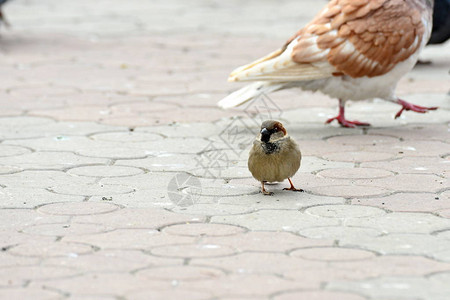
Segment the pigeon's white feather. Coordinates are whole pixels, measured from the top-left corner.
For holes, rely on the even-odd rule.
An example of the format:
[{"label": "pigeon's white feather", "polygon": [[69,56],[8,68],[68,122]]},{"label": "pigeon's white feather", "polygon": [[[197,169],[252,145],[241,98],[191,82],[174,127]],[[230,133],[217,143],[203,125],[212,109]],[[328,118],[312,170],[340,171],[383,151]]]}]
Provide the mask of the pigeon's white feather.
[{"label": "pigeon's white feather", "polygon": [[229,108],[238,106],[244,104],[244,103],[253,99],[263,94],[267,94],[283,88],[285,84],[281,83],[259,82],[255,82],[248,85],[232,93],[223,99],[218,103],[218,106],[226,109]]}]

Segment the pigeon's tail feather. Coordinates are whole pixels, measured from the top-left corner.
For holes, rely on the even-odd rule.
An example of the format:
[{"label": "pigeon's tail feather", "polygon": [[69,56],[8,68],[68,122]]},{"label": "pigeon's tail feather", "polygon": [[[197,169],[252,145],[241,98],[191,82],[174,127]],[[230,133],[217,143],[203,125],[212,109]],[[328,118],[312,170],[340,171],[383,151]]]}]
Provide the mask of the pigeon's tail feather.
[{"label": "pigeon's tail feather", "polygon": [[240,89],[232,93],[218,102],[218,106],[225,109],[238,106],[243,104],[263,94],[267,94],[279,90],[283,88],[284,84],[280,83],[260,82],[255,82]]}]

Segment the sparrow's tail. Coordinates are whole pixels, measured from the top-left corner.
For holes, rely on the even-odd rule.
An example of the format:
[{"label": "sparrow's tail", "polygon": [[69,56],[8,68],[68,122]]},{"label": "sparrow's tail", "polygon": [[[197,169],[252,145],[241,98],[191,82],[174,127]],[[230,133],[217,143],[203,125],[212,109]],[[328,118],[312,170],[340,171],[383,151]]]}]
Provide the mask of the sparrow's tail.
[{"label": "sparrow's tail", "polygon": [[283,88],[284,84],[280,83],[260,82],[255,82],[240,89],[232,93],[218,102],[218,106],[225,109],[238,106],[243,104],[263,94],[267,94],[281,89]]}]

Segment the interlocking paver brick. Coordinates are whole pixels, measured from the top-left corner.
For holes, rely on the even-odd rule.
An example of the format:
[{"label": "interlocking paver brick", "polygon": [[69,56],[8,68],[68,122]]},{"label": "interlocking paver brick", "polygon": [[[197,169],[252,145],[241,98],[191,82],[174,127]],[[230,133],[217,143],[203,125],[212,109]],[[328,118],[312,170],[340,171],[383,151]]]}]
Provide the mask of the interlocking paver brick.
[{"label": "interlocking paver brick", "polygon": [[359,300],[365,300],[365,298],[359,295],[355,294],[340,292],[318,291],[301,291],[297,292],[292,292],[284,293],[273,298],[276,300],[329,300],[338,299]]},{"label": "interlocking paver brick", "polygon": [[53,291],[36,288],[4,288],[0,290],[0,298],[7,299],[28,299],[32,298],[38,300],[52,300],[61,299],[62,295],[56,291]]},{"label": "interlocking paver brick", "polygon": [[380,229],[367,227],[345,226],[320,226],[314,227],[301,229],[298,233],[303,236],[310,238],[317,239],[330,239],[341,240],[347,238],[352,239],[356,239],[359,237],[376,237],[382,235],[383,233]]},{"label": "interlocking paver brick", "polygon": [[213,224],[195,223],[190,224],[181,224],[169,226],[163,229],[163,232],[174,235],[189,236],[235,236],[235,235],[246,231],[243,227],[233,226],[222,224]]},{"label": "interlocking paver brick", "polygon": [[224,236],[214,236],[206,237],[201,240],[205,243],[227,245],[228,245],[242,252],[244,251],[271,252],[286,252],[298,248],[305,248],[317,246],[329,246],[333,244],[333,240],[328,240],[308,239],[289,232],[283,232],[249,231],[249,232],[236,235]]},{"label": "interlocking paver brick", "polygon": [[386,197],[361,199],[352,199],[352,204],[376,206],[387,210],[401,212],[434,212],[441,210],[450,209],[450,204],[447,200],[449,199],[445,195],[434,193],[397,193]]},{"label": "interlocking paver brick", "polygon": [[69,236],[63,237],[62,241],[86,244],[90,244],[103,249],[148,249],[160,246],[178,244],[194,244],[196,240],[196,237],[178,236],[161,233],[160,231],[152,229],[140,229],[118,229],[113,231],[97,234],[78,236]]},{"label": "interlocking paver brick", "polygon": [[375,256],[375,254],[371,252],[363,250],[355,249],[350,249],[330,247],[318,247],[314,248],[301,249],[290,252],[290,256],[303,258],[304,259],[316,261],[357,261],[366,260],[371,258]]},{"label": "interlocking paver brick", "polygon": [[[338,101],[318,93],[303,92],[295,89],[281,91],[230,110],[218,109],[216,102],[245,83],[226,83],[229,71],[283,45],[287,37],[309,21],[325,1],[232,1],[208,3],[201,0],[108,1],[14,0],[2,7],[13,26],[10,30],[0,30],[0,250],[1,299],[215,299],[219,300],[270,299],[302,299],[447,300],[450,267],[449,184],[449,44],[425,48],[420,58],[433,63],[417,66],[398,83],[397,93],[403,99],[422,106],[439,106],[439,110],[424,114],[406,112],[395,121],[398,105],[380,100],[347,103],[347,118],[371,122],[371,127],[350,129],[322,123],[337,113]],[[263,119],[280,119],[303,151],[302,168],[291,180],[306,192],[300,194],[281,190],[289,183],[267,184],[274,197],[260,195],[260,185],[247,170],[248,152]]]},{"label": "interlocking paver brick", "polygon": [[116,205],[110,203],[100,202],[95,202],[89,201],[88,203],[84,202],[76,202],[56,203],[40,206],[37,211],[44,214],[57,215],[91,215],[108,213],[116,210],[120,208]]},{"label": "interlocking paver brick", "polygon": [[52,240],[45,241],[41,237],[38,241],[34,241],[28,238],[29,242],[24,242],[12,247],[7,251],[14,255],[28,257],[38,257],[40,258],[61,256],[66,257],[74,257],[94,252],[96,249],[91,245],[79,243],[56,243]]},{"label": "interlocking paver brick", "polygon": [[52,257],[44,259],[41,264],[47,266],[63,266],[78,270],[80,272],[88,272],[92,271],[103,272],[132,272],[146,267],[152,270],[159,266],[163,266],[167,267],[171,265],[175,265],[182,266],[182,260],[178,259],[165,259],[148,255],[138,250],[101,250],[94,253],[79,255],[72,255],[56,257]]}]

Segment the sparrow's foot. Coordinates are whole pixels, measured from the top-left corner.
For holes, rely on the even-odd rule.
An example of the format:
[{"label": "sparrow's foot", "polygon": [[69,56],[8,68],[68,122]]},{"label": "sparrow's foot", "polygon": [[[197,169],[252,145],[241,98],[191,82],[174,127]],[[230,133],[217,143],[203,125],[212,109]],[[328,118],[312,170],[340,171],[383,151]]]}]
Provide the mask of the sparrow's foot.
[{"label": "sparrow's foot", "polygon": [[402,106],[401,110],[396,113],[395,118],[396,119],[402,115],[403,111],[409,111],[409,110],[420,113],[425,113],[431,110],[435,110],[439,108],[437,107],[424,107],[412,104],[403,100],[399,99],[398,98],[397,103]]},{"label": "sparrow's foot", "polygon": [[369,125],[371,124],[358,121],[350,121],[345,119],[345,117],[340,114],[337,117],[331,118],[326,121],[327,124],[331,123],[332,121],[337,120],[342,127],[353,128],[354,128],[357,126],[371,126]]},{"label": "sparrow's foot", "polygon": [[261,182],[262,186],[261,192],[265,195],[272,196],[273,194],[273,192],[269,192],[265,190],[264,183],[264,181]]},{"label": "sparrow's foot", "polygon": [[275,194],[273,192],[269,192],[265,190],[262,190],[262,193],[267,196],[272,196]]},{"label": "sparrow's foot", "polygon": [[288,180],[291,186],[289,188],[285,188],[282,190],[288,190],[300,192],[304,192],[304,190],[303,189],[299,189],[295,188],[290,178],[288,178]]}]

